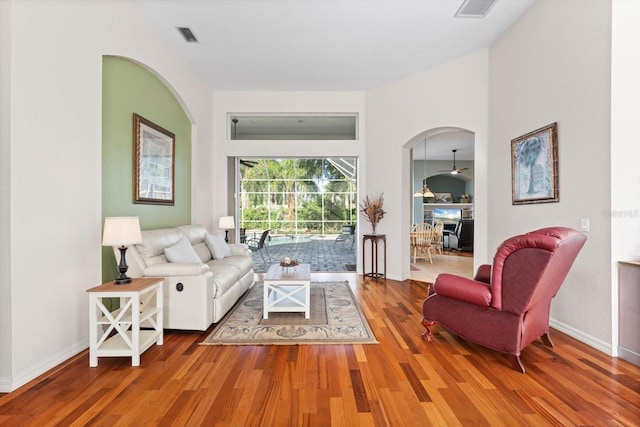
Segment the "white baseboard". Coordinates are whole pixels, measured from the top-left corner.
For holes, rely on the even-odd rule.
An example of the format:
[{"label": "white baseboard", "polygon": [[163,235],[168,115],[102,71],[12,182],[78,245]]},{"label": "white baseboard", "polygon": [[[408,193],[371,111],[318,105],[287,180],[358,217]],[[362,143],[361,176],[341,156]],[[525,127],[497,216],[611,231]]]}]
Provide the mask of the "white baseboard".
[{"label": "white baseboard", "polygon": [[[16,390],[49,370],[66,361],[72,357],[88,348],[88,338],[76,343],[65,350],[56,355],[54,355],[37,365],[32,367],[27,371],[19,373],[13,377],[0,377],[0,393],[8,393]],[[89,362],[87,358],[87,365]]]},{"label": "white baseboard", "polygon": [[4,377],[0,377],[0,393],[7,393],[11,391],[12,391],[11,386],[11,382],[10,378]]},{"label": "white baseboard", "polygon": [[632,350],[626,348],[622,346],[618,346],[618,353],[620,358],[628,361],[638,366],[640,366],[640,354],[637,353]]},{"label": "white baseboard", "polygon": [[614,356],[611,343],[606,342],[585,333],[561,322],[551,319],[550,320],[549,325],[554,328],[586,344],[596,349],[605,353],[610,356]]}]

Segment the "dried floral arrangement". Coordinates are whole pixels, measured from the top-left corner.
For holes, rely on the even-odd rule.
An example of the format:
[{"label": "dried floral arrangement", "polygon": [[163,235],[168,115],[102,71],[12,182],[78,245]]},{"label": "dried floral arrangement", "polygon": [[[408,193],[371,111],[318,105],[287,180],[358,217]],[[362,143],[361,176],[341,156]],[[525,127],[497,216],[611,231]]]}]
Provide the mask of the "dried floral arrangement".
[{"label": "dried floral arrangement", "polygon": [[295,267],[299,265],[298,261],[290,259],[289,257],[285,257],[283,261],[281,261],[279,265],[283,267]]},{"label": "dried floral arrangement", "polygon": [[384,198],[382,193],[374,196],[366,196],[363,201],[360,205],[360,211],[364,214],[366,219],[371,223],[374,235],[376,232],[376,227],[378,223],[382,220],[386,212],[383,210],[383,206]]}]

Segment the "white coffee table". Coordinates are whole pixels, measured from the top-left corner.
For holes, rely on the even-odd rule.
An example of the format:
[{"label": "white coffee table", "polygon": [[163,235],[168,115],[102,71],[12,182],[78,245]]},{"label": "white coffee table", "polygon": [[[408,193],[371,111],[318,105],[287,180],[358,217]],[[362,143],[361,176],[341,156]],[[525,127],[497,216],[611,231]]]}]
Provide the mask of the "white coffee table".
[{"label": "white coffee table", "polygon": [[300,264],[295,267],[289,267],[283,268],[278,264],[274,264],[270,268],[264,278],[264,311],[263,318],[268,319],[269,312],[304,312],[306,320],[310,318],[310,264]]}]

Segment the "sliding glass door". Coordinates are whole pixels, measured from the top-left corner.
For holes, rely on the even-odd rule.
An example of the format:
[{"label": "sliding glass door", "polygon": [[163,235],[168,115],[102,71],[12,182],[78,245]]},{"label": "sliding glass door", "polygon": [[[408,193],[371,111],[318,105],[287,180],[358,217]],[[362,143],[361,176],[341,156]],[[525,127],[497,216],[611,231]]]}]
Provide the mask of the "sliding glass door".
[{"label": "sliding glass door", "polygon": [[309,159],[287,158],[243,158],[236,161],[238,173],[238,186],[237,209],[239,228],[254,234],[269,229],[272,235],[278,234],[291,236],[340,234],[344,226],[357,224],[357,163],[355,158],[315,158]]}]

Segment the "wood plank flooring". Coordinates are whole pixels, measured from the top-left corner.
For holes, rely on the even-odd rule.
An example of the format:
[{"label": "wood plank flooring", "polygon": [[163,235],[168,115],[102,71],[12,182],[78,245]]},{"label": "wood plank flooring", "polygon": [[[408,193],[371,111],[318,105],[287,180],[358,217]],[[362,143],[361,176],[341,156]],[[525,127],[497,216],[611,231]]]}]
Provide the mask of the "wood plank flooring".
[{"label": "wood plank flooring", "polygon": [[426,284],[415,281],[364,281],[352,274],[351,285],[380,344],[364,345],[282,346],[198,346],[209,332],[165,331],[164,346],[154,346],[142,355],[140,367],[131,367],[128,358],[100,358],[98,368],[89,368],[87,350],[12,393],[0,395],[0,426],[139,426],[143,425],[218,426],[517,426],[523,425],[540,426],[640,426],[640,368],[623,360],[612,358],[559,332],[552,331],[554,350],[536,342],[525,349],[521,358],[528,373],[523,375],[511,369],[506,356],[462,340],[438,326],[433,343],[422,340],[421,304],[426,294]]}]

